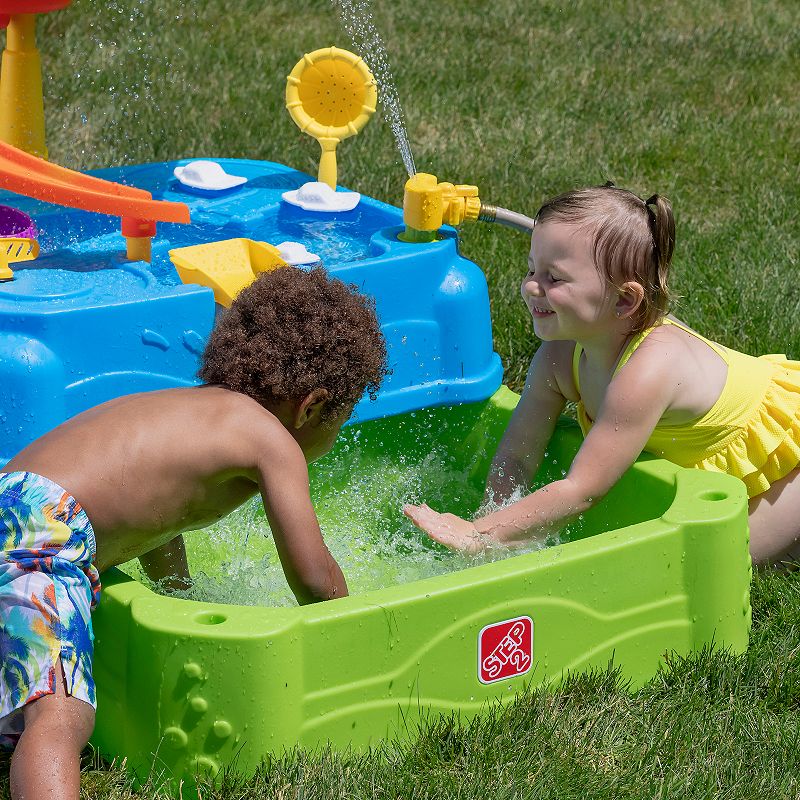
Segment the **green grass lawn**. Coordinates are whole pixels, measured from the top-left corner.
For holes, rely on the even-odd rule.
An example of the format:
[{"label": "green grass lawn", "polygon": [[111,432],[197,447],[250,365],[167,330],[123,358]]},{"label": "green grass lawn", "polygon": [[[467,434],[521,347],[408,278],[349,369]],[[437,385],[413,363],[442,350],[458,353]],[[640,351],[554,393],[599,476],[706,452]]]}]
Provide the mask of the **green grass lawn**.
[{"label": "green grass lawn", "polygon": [[[530,214],[549,196],[575,186],[612,180],[645,196],[660,191],[673,201],[678,227],[674,285],[681,297],[677,313],[708,336],[751,353],[780,352],[800,359],[800,169],[800,6],[796,0],[665,0],[646,4],[622,0],[495,0],[471,3],[376,2],[375,21],[387,44],[418,170],[455,182],[478,184],[483,200]],[[513,798],[795,798],[800,796],[800,576],[755,578],[752,644],[744,657],[714,651],[671,662],[645,688],[630,694],[612,673],[573,678],[558,692],[535,692],[472,722],[438,721],[413,741],[364,754],[296,753],[267,764],[257,777],[203,792],[207,798]],[[324,0],[159,0],[79,0],[40,22],[50,157],[58,163],[83,168],[185,157],[222,156],[275,160],[315,173],[319,147],[295,127],[283,107],[285,77],[303,52],[329,45],[350,46],[333,6]],[[528,244],[524,236],[485,224],[464,229],[461,251],[485,269],[490,287],[496,347],[506,367],[506,383],[518,389],[536,344],[518,291]],[[340,182],[399,206],[406,177],[387,124],[376,117],[359,136],[339,146]],[[121,767],[87,762],[83,788],[90,798],[159,797],[155,787],[133,792]],[[0,798],[9,793],[2,768]]]}]

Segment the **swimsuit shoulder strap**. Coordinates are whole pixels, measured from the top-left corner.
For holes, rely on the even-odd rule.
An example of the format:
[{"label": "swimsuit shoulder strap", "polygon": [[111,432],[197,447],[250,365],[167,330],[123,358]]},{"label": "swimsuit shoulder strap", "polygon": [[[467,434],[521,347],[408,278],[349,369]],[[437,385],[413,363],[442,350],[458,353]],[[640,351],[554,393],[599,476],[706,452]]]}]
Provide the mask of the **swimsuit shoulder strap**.
[{"label": "swimsuit shoulder strap", "polygon": [[572,371],[574,383],[578,393],[580,395],[579,363],[583,350],[582,346],[576,342],[573,355],[572,364]]},{"label": "swimsuit shoulder strap", "polygon": [[616,375],[619,371],[627,362],[636,350],[645,339],[657,326],[653,326],[636,334],[626,346],[614,370],[613,375]]},{"label": "swimsuit shoulder strap", "polygon": [[709,340],[697,332],[677,321],[665,318],[663,323],[672,325],[707,344],[714,351],[727,363],[729,362],[728,354],[725,348],[715,342]]},{"label": "swimsuit shoulder strap", "polygon": [[[710,347],[728,364],[729,360],[725,349],[716,343],[711,341],[679,322],[666,318],[657,325],[642,331],[635,335],[625,348],[614,370],[614,376],[626,364],[636,350],[650,333],[661,325],[672,325],[703,341]],[[577,390],[580,395],[579,362],[584,348],[577,342],[573,353],[572,366],[573,379]]]},{"label": "swimsuit shoulder strap", "polygon": [[651,332],[662,325],[671,325],[682,330],[707,344],[711,348],[728,364],[728,357],[725,349],[679,322],[665,317],[659,324],[643,331],[633,337],[633,338],[626,347],[614,371],[615,375],[627,362],[639,346]]},{"label": "swimsuit shoulder strap", "polygon": [[[614,376],[628,360],[636,349],[646,337],[655,328],[651,328],[637,334],[626,346],[614,370]],[[578,392],[580,395],[579,363],[584,348],[578,343],[576,343],[573,355],[572,366],[573,379]]]}]

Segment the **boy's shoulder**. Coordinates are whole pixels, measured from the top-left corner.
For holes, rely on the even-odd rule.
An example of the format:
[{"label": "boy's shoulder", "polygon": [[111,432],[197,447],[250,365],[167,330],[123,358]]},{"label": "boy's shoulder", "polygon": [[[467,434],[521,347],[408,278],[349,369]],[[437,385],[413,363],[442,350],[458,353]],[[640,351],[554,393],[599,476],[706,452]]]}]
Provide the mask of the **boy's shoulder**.
[{"label": "boy's shoulder", "polygon": [[[170,505],[164,498],[170,496],[178,503],[195,496],[199,485],[205,494],[217,492],[231,481],[246,478],[251,484],[258,473],[288,463],[302,465],[304,456],[293,436],[277,416],[250,397],[218,386],[173,388],[125,396],[105,402],[78,415],[44,435],[15,456],[7,467],[16,471],[29,471],[46,476],[67,490],[95,515],[97,523],[107,529],[119,524],[120,513],[113,511],[115,504],[134,503],[133,498],[160,508],[159,503]],[[242,484],[244,493],[251,491],[249,484]],[[136,514],[127,515],[128,524]],[[166,518],[173,512],[164,512]]]},{"label": "boy's shoulder", "polygon": [[226,409],[234,409],[242,413],[259,416],[264,415],[272,416],[263,405],[248,395],[219,385],[207,384],[201,384],[197,386],[178,389],[181,394],[176,396],[177,401],[181,402],[190,396],[210,405]]},{"label": "boy's shoulder", "polygon": [[198,423],[208,428],[211,421],[214,427],[239,428],[255,436],[262,429],[282,431],[290,435],[277,415],[249,395],[226,388],[222,386],[202,384],[198,386],[179,389],[167,399],[172,407],[190,417],[196,414]]},{"label": "boy's shoulder", "polygon": [[84,430],[102,434],[125,430],[130,433],[137,432],[138,437],[146,437],[170,442],[174,448],[188,447],[198,450],[220,449],[227,450],[229,445],[239,450],[248,446],[262,447],[269,442],[279,445],[292,437],[279,418],[252,397],[217,385],[202,384],[194,387],[181,387],[125,396],[100,405],[75,418],[75,424]]},{"label": "boy's shoulder", "polygon": [[89,409],[82,416],[87,418],[97,415],[134,415],[175,414],[185,416],[188,421],[194,419],[205,422],[204,414],[220,413],[220,421],[229,419],[229,415],[235,412],[236,418],[242,415],[249,419],[261,418],[266,419],[274,417],[265,407],[247,395],[218,385],[201,384],[197,386],[171,388],[125,395],[111,400]]}]

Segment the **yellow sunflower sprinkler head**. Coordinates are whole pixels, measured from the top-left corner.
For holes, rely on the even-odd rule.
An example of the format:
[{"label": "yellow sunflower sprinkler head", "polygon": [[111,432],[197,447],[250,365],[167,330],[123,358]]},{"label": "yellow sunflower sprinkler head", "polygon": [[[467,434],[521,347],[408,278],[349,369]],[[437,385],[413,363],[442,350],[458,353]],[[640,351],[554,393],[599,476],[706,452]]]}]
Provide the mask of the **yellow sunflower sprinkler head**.
[{"label": "yellow sunflower sprinkler head", "polygon": [[292,118],[301,130],[316,139],[320,144],[322,151],[317,179],[335,190],[337,182],[336,148],[339,142],[360,132],[377,108],[377,85],[363,59],[348,51],[335,47],[320,49],[304,55],[287,78],[286,95],[286,106]]}]

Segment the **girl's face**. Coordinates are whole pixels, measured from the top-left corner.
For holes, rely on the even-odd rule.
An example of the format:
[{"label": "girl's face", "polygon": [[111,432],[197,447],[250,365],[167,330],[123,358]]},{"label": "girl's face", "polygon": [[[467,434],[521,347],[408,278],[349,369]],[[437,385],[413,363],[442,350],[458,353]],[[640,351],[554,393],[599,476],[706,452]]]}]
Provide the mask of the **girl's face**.
[{"label": "girl's face", "polygon": [[536,225],[532,234],[527,276],[522,280],[521,293],[533,319],[535,333],[541,340],[583,340],[591,338],[614,324],[616,291],[601,277],[593,261],[591,237],[588,233],[568,224],[551,221]]}]

